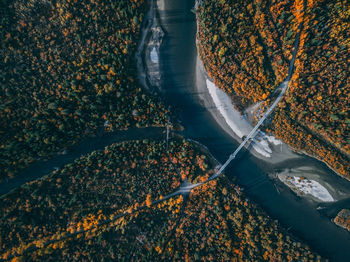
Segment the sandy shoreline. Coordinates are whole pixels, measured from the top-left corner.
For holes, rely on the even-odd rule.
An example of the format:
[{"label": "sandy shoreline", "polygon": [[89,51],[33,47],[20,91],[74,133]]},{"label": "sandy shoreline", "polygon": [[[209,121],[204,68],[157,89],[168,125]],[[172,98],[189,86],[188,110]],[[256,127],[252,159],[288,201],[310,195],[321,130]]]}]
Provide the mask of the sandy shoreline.
[{"label": "sandy shoreline", "polygon": [[[234,130],[229,126],[227,117],[226,115],[226,119],[220,111],[219,105],[214,102],[213,98],[208,89],[207,85],[210,80],[198,55],[197,54],[196,73],[196,87],[200,98],[203,104],[208,110],[216,121],[223,129],[227,133],[234,139],[238,142],[242,142],[242,136],[250,132],[249,128],[253,128],[249,121],[241,116],[237,117],[238,111],[235,117],[235,119],[231,119],[231,121],[240,121],[240,123],[236,126],[239,127],[239,124],[245,126],[245,130],[241,129]],[[252,146],[254,150],[251,150],[251,153],[256,157],[271,164],[277,164],[289,160],[294,159],[298,159],[300,156],[289,148],[289,146],[281,142],[281,144],[269,142],[268,148],[272,149],[269,153],[267,150],[263,152],[259,151],[259,148],[255,148],[256,144]],[[222,107],[232,107],[231,111],[235,110],[232,104],[227,103]],[[267,152],[269,156],[263,153]]]},{"label": "sandy shoreline", "polygon": [[161,84],[162,79],[160,66],[159,59],[159,50],[162,40],[164,36],[164,32],[159,22],[157,14],[158,7],[159,1],[153,0],[149,0],[149,9],[145,16],[143,24],[141,31],[141,35],[137,50],[135,54],[136,61],[137,65],[137,74],[140,82],[145,89],[151,92],[159,91]]},{"label": "sandy shoreline", "polygon": [[[331,180],[326,176],[322,173],[315,173],[311,167],[303,166],[289,169],[285,169],[273,175],[276,178],[286,185],[299,195],[309,198],[317,202],[331,202],[340,200],[345,199],[350,197],[350,191],[348,187],[342,183],[340,179],[337,181]],[[309,181],[311,181],[311,187],[316,187],[319,189],[313,190],[303,190],[306,188],[300,188],[304,185],[308,183],[310,184]],[[326,196],[325,192],[327,192],[331,197]],[[297,181],[295,180],[301,178],[301,181]],[[319,194],[322,190],[324,191],[321,195]],[[323,189],[320,188],[323,187]]]}]

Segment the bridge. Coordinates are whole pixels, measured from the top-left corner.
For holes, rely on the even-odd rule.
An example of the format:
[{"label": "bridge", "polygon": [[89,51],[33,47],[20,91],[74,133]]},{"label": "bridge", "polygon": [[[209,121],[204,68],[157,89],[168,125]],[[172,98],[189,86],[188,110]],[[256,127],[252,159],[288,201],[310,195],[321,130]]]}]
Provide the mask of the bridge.
[{"label": "bridge", "polygon": [[[248,135],[235,151],[231,154],[224,164],[222,165],[218,171],[205,181],[201,183],[194,184],[190,184],[187,182],[182,185],[179,190],[171,194],[172,196],[177,193],[180,194],[189,193],[192,189],[202,185],[210,181],[215,179],[221,175],[226,168],[236,157],[245,145],[256,136],[259,128],[263,125],[265,121],[271,114],[277,106],[283,97],[287,90],[294,70],[294,66],[296,57],[298,51],[300,38],[300,33],[304,23],[300,23],[298,28],[298,32],[295,39],[293,47],[292,58],[289,65],[287,77],[285,79],[274,91],[273,94],[276,94],[279,90],[280,92],[276,99],[268,109],[265,114],[258,122]],[[197,10],[198,6],[202,3],[202,0],[196,0],[194,10]],[[304,1],[304,11],[306,7],[306,1]],[[168,133],[169,132],[167,129],[167,139],[169,138]]]},{"label": "bridge", "polygon": [[[248,135],[235,151],[231,154],[224,164],[221,166],[219,170],[205,181],[201,183],[191,184],[187,182],[183,183],[179,190],[171,194],[173,196],[179,194],[188,194],[191,190],[208,182],[215,179],[221,175],[226,168],[236,157],[245,145],[256,136],[258,132],[257,132],[259,128],[263,125],[265,121],[271,114],[277,106],[285,94],[288,88],[292,75],[294,71],[294,67],[295,61],[299,46],[300,37],[300,33],[303,26],[303,22],[299,26],[295,41],[293,47],[292,59],[291,59],[288,70],[288,74],[284,81],[277,87],[274,93],[280,91],[280,92],[276,99],[268,109],[265,114],[258,122]],[[305,7],[305,1],[304,3],[304,9]],[[168,140],[168,134],[167,137]]]},{"label": "bridge", "polygon": [[175,192],[170,195],[173,196],[179,194],[188,194],[191,190],[219,177],[230,163],[233,161],[245,145],[256,136],[258,132],[257,132],[259,128],[263,125],[265,121],[271,114],[283,97],[287,90],[289,85],[290,79],[288,76],[285,81],[280,84],[277,89],[281,90],[279,95],[273,103],[268,109],[265,114],[258,122],[244,140],[239,146],[229,157],[226,161],[215,174],[214,174],[205,181],[200,183],[195,184],[191,184],[185,181],[180,188]]},{"label": "bridge", "polygon": [[[276,99],[268,109],[265,114],[258,122],[248,135],[235,151],[231,154],[224,164],[222,165],[218,171],[206,180],[200,183],[192,184],[186,181],[185,180],[178,190],[164,197],[162,200],[163,201],[177,195],[188,195],[191,191],[193,189],[209,182],[210,181],[215,179],[221,175],[226,168],[236,157],[245,145],[256,136],[258,132],[257,132],[259,128],[263,125],[266,119],[270,116],[273,111],[277,106],[283,97],[286,92],[288,88],[291,76],[288,74],[287,78],[277,87],[277,90],[280,90],[280,93]],[[292,68],[288,71],[292,73],[295,59],[292,58],[291,64]],[[169,123],[168,121],[167,132],[167,144],[168,146],[169,132]],[[297,47],[294,50],[293,58],[295,57]],[[154,205],[160,201],[154,201]],[[298,40],[297,43],[298,45]]]},{"label": "bridge", "polygon": [[[226,161],[215,174],[214,174],[205,181],[200,183],[195,184],[191,184],[187,182],[183,183],[181,187],[175,192],[169,195],[173,196],[180,194],[189,194],[191,190],[219,177],[230,163],[233,161],[245,145],[257,135],[257,130],[261,127],[277,106],[282,99],[288,88],[291,77],[293,72],[295,60],[298,48],[299,42],[299,34],[298,32],[294,46],[293,55],[292,59],[289,66],[288,75],[284,81],[276,88],[275,92],[280,90],[280,92],[276,99],[268,109],[265,114],[258,122],[244,140],[239,146],[229,157]],[[169,132],[167,128],[167,139],[169,138],[168,134]]]}]

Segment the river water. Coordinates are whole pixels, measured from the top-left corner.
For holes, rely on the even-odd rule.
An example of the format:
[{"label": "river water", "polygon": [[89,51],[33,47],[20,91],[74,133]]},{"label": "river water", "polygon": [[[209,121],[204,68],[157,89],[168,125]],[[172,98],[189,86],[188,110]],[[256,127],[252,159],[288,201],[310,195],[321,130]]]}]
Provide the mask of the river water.
[{"label": "river water", "polygon": [[[216,159],[223,163],[227,158],[237,147],[238,143],[222,130],[212,117],[208,110],[202,104],[196,86],[196,64],[197,54],[195,42],[196,38],[196,24],[195,15],[191,11],[194,5],[194,0],[159,0],[158,5],[161,24],[165,31],[165,35],[160,51],[160,57],[163,83],[161,89],[165,101],[173,107],[178,113],[181,123],[185,128],[183,135],[206,145]],[[265,210],[273,219],[277,219],[283,226],[300,239],[307,242],[312,248],[320,254],[331,259],[331,261],[350,261],[350,234],[332,223],[328,217],[322,215],[316,210],[315,205],[305,200],[298,198],[285,187],[278,191],[273,181],[269,179],[266,173],[272,168],[268,165],[254,158],[248,151],[244,151],[230,165],[225,171],[226,175],[245,188],[245,193]],[[323,164],[318,161],[308,157],[303,157],[297,160],[283,163],[284,167],[293,167],[307,163],[310,166],[322,171],[327,176],[339,183],[345,183]]]}]

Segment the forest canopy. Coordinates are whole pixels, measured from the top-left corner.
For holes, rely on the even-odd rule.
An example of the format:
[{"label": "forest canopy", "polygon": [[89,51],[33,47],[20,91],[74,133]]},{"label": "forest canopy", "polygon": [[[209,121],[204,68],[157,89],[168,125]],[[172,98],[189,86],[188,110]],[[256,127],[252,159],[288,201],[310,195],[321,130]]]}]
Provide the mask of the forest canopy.
[{"label": "forest canopy", "polygon": [[167,110],[158,98],[143,91],[136,77],[134,55],[146,6],[145,1],[123,0],[114,1],[106,0],[101,1],[89,0],[28,1],[16,0],[0,6],[0,150],[0,180],[16,175],[18,171],[34,161],[54,154],[72,145],[89,135],[94,134],[99,130],[110,131],[117,129],[125,129],[132,126],[140,127],[165,125]]},{"label": "forest canopy", "polygon": [[214,80],[215,84],[230,95],[235,105],[242,111],[250,105],[259,101],[265,101],[262,105],[266,107],[271,100],[271,95],[277,86],[282,83],[287,74],[293,45],[297,33],[300,32],[300,42],[293,76],[288,91],[276,110],[272,122],[267,129],[297,150],[305,152],[324,161],[341,175],[350,178],[350,115],[349,63],[350,37],[349,15],[350,3],[344,0],[331,1],[321,0],[309,0],[304,7],[304,0],[284,1],[275,0],[271,1],[250,0],[248,1],[203,1],[198,10],[198,26],[199,52],[208,73]]},{"label": "forest canopy", "polygon": [[[239,188],[223,177],[197,188],[187,198],[179,195],[158,204],[151,203],[175,191],[185,179],[193,183],[206,180],[213,173],[216,163],[198,145],[181,139],[176,139],[170,142],[168,154],[165,141],[146,140],[125,142],[111,145],[100,151],[96,151],[79,159],[42,179],[25,185],[6,195],[0,199],[0,210],[3,215],[0,220],[0,258],[5,259],[15,255],[26,260],[45,261],[79,260],[158,261],[196,261],[200,258],[218,261],[239,261],[247,259],[257,261],[300,261],[321,260],[306,245],[293,238],[265,213],[253,203],[243,196]],[[118,217],[119,213],[126,216]]]}]

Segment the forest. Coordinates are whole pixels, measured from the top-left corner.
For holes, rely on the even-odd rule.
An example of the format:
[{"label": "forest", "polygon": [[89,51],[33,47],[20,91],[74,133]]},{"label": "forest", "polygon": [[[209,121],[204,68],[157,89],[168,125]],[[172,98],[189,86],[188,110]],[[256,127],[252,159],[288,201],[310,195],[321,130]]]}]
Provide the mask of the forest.
[{"label": "forest", "polygon": [[350,6],[348,1],[307,0],[304,7],[304,0],[286,1],[266,1],[256,0],[227,2],[229,1],[203,1],[197,13],[198,25],[199,53],[209,75],[220,88],[230,95],[235,106],[242,112],[250,105],[263,100],[263,106],[269,105],[274,90],[286,77],[296,34],[300,32],[300,42],[293,76],[286,95],[276,110],[271,123],[265,130],[271,132],[298,151],[306,153],[324,161],[339,174],[350,179],[350,141],[348,135],[350,131],[349,105],[350,95],[348,72],[350,68],[349,58],[350,38],[349,14]]},{"label": "forest", "polygon": [[0,166],[0,181],[12,177],[35,160],[47,158],[63,151],[84,138],[100,131],[112,131],[118,129],[126,129],[133,126],[142,127],[164,125],[168,110],[158,98],[142,90],[136,78],[134,54],[147,4],[142,0],[104,0],[100,1],[90,0],[79,1],[75,0],[40,1],[34,0],[1,1],[0,8]]},{"label": "forest", "polygon": [[[102,151],[96,151],[75,161],[61,169],[50,174],[43,179],[26,184],[0,199],[0,207],[2,214],[0,232],[1,253],[19,246],[29,246],[41,238],[49,239],[65,233],[79,230],[84,227],[92,216],[97,218],[101,215],[108,217],[136,208],[146,201],[156,200],[172,192],[180,186],[180,182],[186,179],[190,182],[196,182],[208,172],[213,169],[213,162],[206,159],[195,146],[184,140],[178,139],[170,142],[168,152],[166,153],[166,142],[152,141],[146,140],[125,142],[111,145]],[[176,169],[181,171],[177,174]]]},{"label": "forest", "polygon": [[[196,261],[205,259],[215,261],[324,261],[321,257],[289,233],[259,207],[244,196],[240,188],[224,177],[201,186],[186,196],[180,195],[161,201],[167,195],[173,192],[185,181],[192,183],[204,181],[212,175],[217,164],[200,146],[177,136],[167,144],[160,140],[139,140],[116,143],[83,156],[40,179],[25,184],[0,198],[0,260],[27,261]],[[35,160],[48,158],[65,150],[85,137],[131,127],[164,126],[169,111],[159,98],[144,91],[137,81],[134,54],[148,1],[140,0],[57,0],[53,1],[35,0],[0,0],[0,149],[0,181],[13,177]],[[206,62],[210,75],[230,94],[241,110],[254,101],[268,98],[276,85],[285,77],[297,24],[290,30],[285,29],[296,16],[298,6],[291,7],[286,1],[268,7],[260,2],[232,4],[238,10],[246,12],[238,17],[229,15],[233,9],[223,0],[219,0],[202,7],[201,37],[208,40],[202,45],[201,52],[208,55]],[[217,32],[212,35],[211,18],[204,13],[215,7],[214,18],[221,23]],[[245,51],[256,50],[249,60],[245,53],[229,57],[238,47]],[[234,35],[236,42],[231,39],[232,26],[238,27]],[[250,30],[256,30],[261,33],[251,37]],[[250,91],[246,85],[253,85]]]},{"label": "forest", "polygon": [[[320,261],[321,257],[311,251],[307,246],[291,236],[277,223],[252,202],[245,198],[239,188],[223,177],[195,189],[189,197],[177,196],[160,203],[152,205],[152,201],[159,199],[175,190],[185,178],[192,182],[202,181],[210,176],[217,164],[196,145],[180,138],[171,141],[167,154],[165,142],[152,140],[132,141],[115,144],[80,158],[40,180],[29,183],[0,198],[0,208],[3,215],[0,221],[0,258],[5,259],[15,255],[24,260],[49,261],[73,260],[78,261],[85,260],[152,261],[160,259],[164,261],[195,261],[205,257],[214,261],[239,261],[252,259],[262,261]],[[118,217],[120,213],[126,213],[126,216]]]}]

